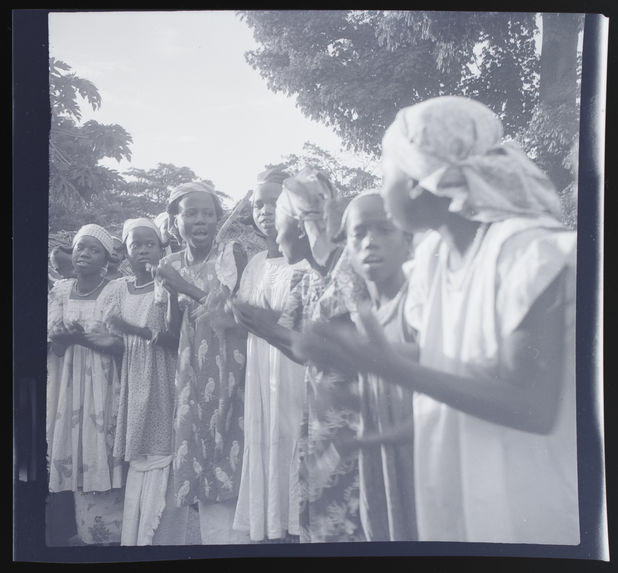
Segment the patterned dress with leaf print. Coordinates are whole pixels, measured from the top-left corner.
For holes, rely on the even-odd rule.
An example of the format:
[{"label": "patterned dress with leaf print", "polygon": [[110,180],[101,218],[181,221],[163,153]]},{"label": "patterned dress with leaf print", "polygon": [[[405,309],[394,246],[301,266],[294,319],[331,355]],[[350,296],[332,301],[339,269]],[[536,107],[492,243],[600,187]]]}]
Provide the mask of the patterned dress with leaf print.
[{"label": "patterned dress with leaf print", "polygon": [[234,327],[222,331],[213,328],[211,311],[219,309],[241,274],[243,254],[240,245],[231,243],[222,248],[213,247],[213,256],[198,264],[187,265],[184,250],[168,256],[163,260],[178,270],[182,277],[208,294],[208,300],[202,305],[183,295],[179,295],[179,303],[183,314],[175,381],[176,391],[174,426],[175,438],[173,468],[177,506],[191,505],[197,502],[216,503],[231,500],[237,497],[242,465],[243,441],[243,416],[246,332]]}]

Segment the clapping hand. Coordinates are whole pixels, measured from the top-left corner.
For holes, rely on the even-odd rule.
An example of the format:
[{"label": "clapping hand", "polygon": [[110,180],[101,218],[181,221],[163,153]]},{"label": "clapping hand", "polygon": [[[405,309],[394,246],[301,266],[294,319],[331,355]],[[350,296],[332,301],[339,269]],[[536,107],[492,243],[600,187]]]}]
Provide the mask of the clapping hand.
[{"label": "clapping hand", "polygon": [[272,310],[259,307],[243,302],[237,300],[231,302],[231,308],[234,318],[238,324],[260,337],[266,338],[273,333],[273,328],[277,323],[277,313]]},{"label": "clapping hand", "polygon": [[388,360],[393,351],[385,336],[382,326],[378,322],[369,306],[359,306],[359,316],[365,335],[348,326],[319,323],[311,325],[308,329],[293,340],[292,347],[293,352],[303,359],[311,362],[324,369],[335,369],[350,374],[355,374],[361,372],[379,372],[381,363]]}]

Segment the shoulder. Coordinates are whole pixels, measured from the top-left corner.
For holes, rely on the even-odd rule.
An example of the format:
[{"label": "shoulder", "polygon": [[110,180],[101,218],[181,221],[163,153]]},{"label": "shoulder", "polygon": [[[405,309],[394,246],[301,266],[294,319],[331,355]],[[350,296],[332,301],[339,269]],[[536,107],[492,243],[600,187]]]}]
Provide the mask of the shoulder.
[{"label": "shoulder", "polygon": [[175,268],[181,266],[183,254],[184,251],[180,251],[174,252],[170,254],[163,257],[160,262],[164,264],[170,265]]},{"label": "shoulder", "polygon": [[265,263],[267,255],[267,251],[265,250],[257,253],[252,256],[248,261],[245,273],[250,269],[259,267]]},{"label": "shoulder", "polygon": [[[527,225],[510,229],[506,228],[507,232],[500,242],[497,258],[497,280],[511,275],[520,274],[522,279],[529,277],[536,280],[538,273],[556,270],[575,263],[577,236],[575,231],[571,231],[559,225],[552,226],[534,225]],[[492,233],[493,236],[487,238],[496,241],[496,233]]]},{"label": "shoulder", "polygon": [[72,278],[67,279],[60,279],[55,281],[53,285],[49,291],[48,295],[50,302],[59,302],[68,298],[72,289],[76,279]]}]

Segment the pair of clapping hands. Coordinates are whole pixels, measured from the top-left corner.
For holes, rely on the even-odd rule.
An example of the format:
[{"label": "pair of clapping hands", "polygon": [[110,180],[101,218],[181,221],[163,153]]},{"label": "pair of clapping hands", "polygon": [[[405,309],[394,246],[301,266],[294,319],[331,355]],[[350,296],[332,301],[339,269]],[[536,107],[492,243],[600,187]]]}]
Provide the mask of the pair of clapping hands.
[{"label": "pair of clapping hands", "polygon": [[49,338],[55,346],[56,350],[63,352],[70,344],[77,344],[91,348],[99,348],[104,349],[113,346],[115,338],[106,331],[102,323],[96,322],[89,328],[87,322],[85,327],[79,320],[75,320],[65,323],[62,321],[55,323],[49,332]]}]

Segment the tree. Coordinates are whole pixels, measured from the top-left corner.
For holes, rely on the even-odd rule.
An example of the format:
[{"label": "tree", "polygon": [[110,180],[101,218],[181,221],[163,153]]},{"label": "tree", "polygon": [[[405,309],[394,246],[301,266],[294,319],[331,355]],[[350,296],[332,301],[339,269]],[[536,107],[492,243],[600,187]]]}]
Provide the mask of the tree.
[{"label": "tree", "polygon": [[271,90],[296,96],[297,106],[309,117],[332,126],[350,147],[377,154],[384,131],[400,108],[434,96],[456,93],[478,98],[504,117],[508,132],[514,134],[531,118],[535,95],[525,86],[534,81],[539,62],[534,56],[535,15],[473,12],[379,11],[310,11],[249,11],[239,13],[252,29],[260,48],[246,53],[247,60],[266,80]]},{"label": "tree", "polygon": [[[577,137],[577,109],[572,98],[577,92],[577,37],[582,18],[575,14],[544,14],[540,17],[532,13],[420,11],[242,11],[238,14],[250,27],[260,47],[245,54],[247,61],[266,81],[271,90],[296,97],[297,106],[308,117],[331,126],[350,148],[379,155],[383,133],[399,109],[431,97],[442,95],[465,95],[480,100],[500,116],[504,123],[506,136],[520,140],[526,149],[547,170],[559,191],[572,183],[572,175],[565,166]],[[541,19],[544,32],[541,52],[537,47]]]},{"label": "tree", "polygon": [[49,182],[50,210],[50,228],[56,226],[63,220],[70,219],[75,210],[83,209],[94,197],[110,191],[122,185],[124,181],[118,172],[100,164],[102,158],[130,159],[131,153],[129,145],[133,142],[131,136],[119,125],[104,125],[92,120],[81,125],[80,99],[96,110],[101,106],[101,97],[93,83],[72,73],[70,65],[50,57],[50,73],[49,78],[51,117],[49,156],[50,177]]},{"label": "tree", "polygon": [[125,188],[125,192],[149,197],[154,202],[164,207],[168,197],[170,189],[183,183],[191,181],[197,178],[196,174],[188,167],[178,167],[172,164],[166,163],[158,163],[156,167],[148,170],[132,168],[124,173],[130,178],[127,182]]},{"label": "tree", "polygon": [[373,166],[353,166],[347,165],[339,158],[315,144],[310,142],[305,142],[301,155],[292,154],[284,156],[279,164],[266,165],[266,168],[278,167],[293,174],[299,172],[303,167],[311,166],[324,172],[335,186],[339,197],[350,198],[362,191],[376,187],[379,182],[379,178],[374,171]]}]

